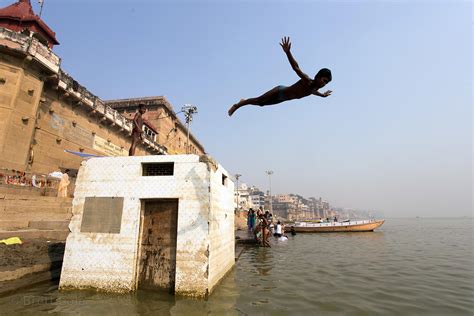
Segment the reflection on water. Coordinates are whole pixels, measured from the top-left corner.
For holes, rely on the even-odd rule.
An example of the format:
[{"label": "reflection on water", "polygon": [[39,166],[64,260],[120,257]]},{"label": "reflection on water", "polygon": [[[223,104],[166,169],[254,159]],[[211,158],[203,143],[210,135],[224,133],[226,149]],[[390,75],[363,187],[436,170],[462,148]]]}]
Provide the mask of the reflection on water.
[{"label": "reflection on water", "polygon": [[234,270],[225,281],[225,285],[220,290],[218,295],[213,295],[207,300],[202,300],[183,298],[168,295],[166,291],[161,292],[145,291],[141,290],[132,294],[107,294],[90,291],[75,291],[57,292],[57,282],[37,286],[8,297],[0,298],[0,315],[4,312],[9,314],[13,313],[20,314],[27,312],[69,313],[73,312],[88,315],[104,314],[125,315],[154,315],[158,314],[187,315],[198,315],[210,313],[223,314],[236,313],[235,307],[239,293],[236,287]]},{"label": "reflection on water", "polygon": [[291,313],[326,314],[374,314],[417,315],[421,314],[452,315],[472,315],[474,306],[472,220],[445,219],[388,220],[380,230],[372,233],[301,234],[290,237],[288,241],[273,241],[272,248],[249,247],[242,254],[236,267],[220,285],[208,300],[198,300],[176,297],[163,293],[144,291],[126,295],[111,295],[87,291],[57,292],[57,284],[43,284],[0,299],[0,310],[5,313],[45,312],[62,313],[136,315],[168,314],[175,315],[200,315],[204,314],[227,315],[266,313],[281,315]]}]

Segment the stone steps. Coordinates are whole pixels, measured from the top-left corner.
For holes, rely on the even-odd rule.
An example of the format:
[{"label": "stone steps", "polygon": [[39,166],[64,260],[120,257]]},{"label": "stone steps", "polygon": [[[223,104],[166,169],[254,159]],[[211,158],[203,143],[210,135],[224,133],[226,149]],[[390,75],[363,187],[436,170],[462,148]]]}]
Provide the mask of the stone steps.
[{"label": "stone steps", "polygon": [[59,230],[66,231],[68,230],[69,220],[64,220],[62,221],[30,221],[28,224],[28,228],[43,230]]},{"label": "stone steps", "polygon": [[[29,222],[50,221],[69,221],[72,215],[72,198],[64,198],[37,196],[31,196],[8,194],[0,194],[0,229],[23,228],[30,227]],[[34,223],[33,226],[34,227],[39,224]]]},{"label": "stone steps", "polygon": [[24,196],[46,196],[55,197],[57,194],[57,190],[53,188],[39,188],[22,186],[12,185],[0,183],[0,195],[3,194],[26,195]]},{"label": "stone steps", "polygon": [[27,220],[0,220],[0,230],[12,230],[19,229],[23,228],[28,227],[29,221]]},{"label": "stone steps", "polygon": [[[29,199],[28,200],[18,199],[2,199],[0,196],[0,205],[9,206],[23,206],[27,207],[30,206],[37,206],[60,207],[66,207],[71,206],[72,200],[68,200],[64,201],[58,200],[57,201],[53,200]],[[59,199],[57,198],[48,198],[51,199]]]},{"label": "stone steps", "polygon": [[[12,194],[0,193],[0,235],[10,237],[15,236],[31,238],[42,237],[52,239],[57,238],[62,241],[67,235],[68,229],[68,224],[72,215],[72,198],[64,198],[18,194]],[[0,239],[7,238],[2,236]]]},{"label": "stone steps", "polygon": [[24,220],[6,221],[0,220],[0,230],[7,231],[14,231],[24,229],[50,230],[68,230],[69,220],[30,220],[32,221]]},{"label": "stone steps", "polygon": [[33,205],[24,206],[22,205],[11,205],[5,206],[0,204],[0,213],[7,215],[11,214],[12,215],[21,216],[24,214],[29,215],[30,213],[33,217],[36,214],[70,214],[72,207],[63,206]]},{"label": "stone steps", "polygon": [[0,239],[5,239],[11,237],[18,237],[23,240],[26,239],[41,239],[56,240],[61,241],[65,240],[69,233],[69,230],[62,230],[52,229],[48,230],[32,229],[19,229],[11,231],[4,230],[0,230]]},{"label": "stone steps", "polygon": [[0,201],[6,202],[17,201],[21,203],[23,202],[24,203],[28,201],[36,201],[46,203],[68,203],[72,201],[72,198],[62,198],[50,196],[38,196],[32,195],[18,194],[0,193]]}]

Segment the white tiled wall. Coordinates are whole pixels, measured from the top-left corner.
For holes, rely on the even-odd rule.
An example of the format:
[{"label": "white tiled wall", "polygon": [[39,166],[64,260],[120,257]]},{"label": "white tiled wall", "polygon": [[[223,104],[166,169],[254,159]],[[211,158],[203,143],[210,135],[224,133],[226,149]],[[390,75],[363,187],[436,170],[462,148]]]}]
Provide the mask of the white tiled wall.
[{"label": "white tiled wall", "polygon": [[[217,171],[200,161],[197,155],[169,155],[167,156],[144,156],[95,158],[83,162],[76,183],[75,197],[73,203],[73,217],[69,226],[71,232],[67,239],[60,284],[60,288],[94,288],[115,292],[135,291],[141,206],[140,199],[163,198],[179,198],[175,289],[177,294],[200,296],[205,295],[234,264],[233,195],[233,183],[228,179],[227,186],[221,186],[222,173],[228,174],[220,165]],[[81,233],[80,229],[85,197],[124,197],[124,206],[120,234]],[[174,176],[142,177],[141,172],[141,162],[174,162],[174,163]]]}]

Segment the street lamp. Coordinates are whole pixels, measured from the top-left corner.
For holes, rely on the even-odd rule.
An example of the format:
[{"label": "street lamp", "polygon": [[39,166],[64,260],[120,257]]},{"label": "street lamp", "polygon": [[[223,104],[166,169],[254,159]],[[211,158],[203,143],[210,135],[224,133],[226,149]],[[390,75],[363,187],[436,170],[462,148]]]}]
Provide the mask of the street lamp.
[{"label": "street lamp", "polygon": [[193,118],[193,114],[197,114],[197,107],[190,104],[185,104],[182,108],[182,112],[184,112],[187,129],[187,133],[186,150],[186,154],[190,153],[189,152],[189,142],[190,126],[190,122],[191,122]]},{"label": "street lamp", "polygon": [[236,181],[237,187],[237,210],[239,210],[239,178],[243,175],[239,174],[235,174]]},{"label": "street lamp", "polygon": [[269,176],[269,203],[270,213],[274,214],[273,213],[272,204],[271,185],[271,176],[273,173],[272,169],[264,172]]}]

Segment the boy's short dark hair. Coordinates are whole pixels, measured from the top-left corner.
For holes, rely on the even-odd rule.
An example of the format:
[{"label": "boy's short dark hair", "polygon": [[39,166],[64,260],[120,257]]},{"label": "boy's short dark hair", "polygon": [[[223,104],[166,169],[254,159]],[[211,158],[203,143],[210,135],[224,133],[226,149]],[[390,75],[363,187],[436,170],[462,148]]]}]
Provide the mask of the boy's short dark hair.
[{"label": "boy's short dark hair", "polygon": [[315,77],[315,78],[320,77],[325,77],[329,79],[330,82],[332,79],[332,75],[330,70],[326,68],[323,68],[319,70]]},{"label": "boy's short dark hair", "polygon": [[138,109],[140,109],[145,108],[145,104],[141,103],[138,105]]}]

